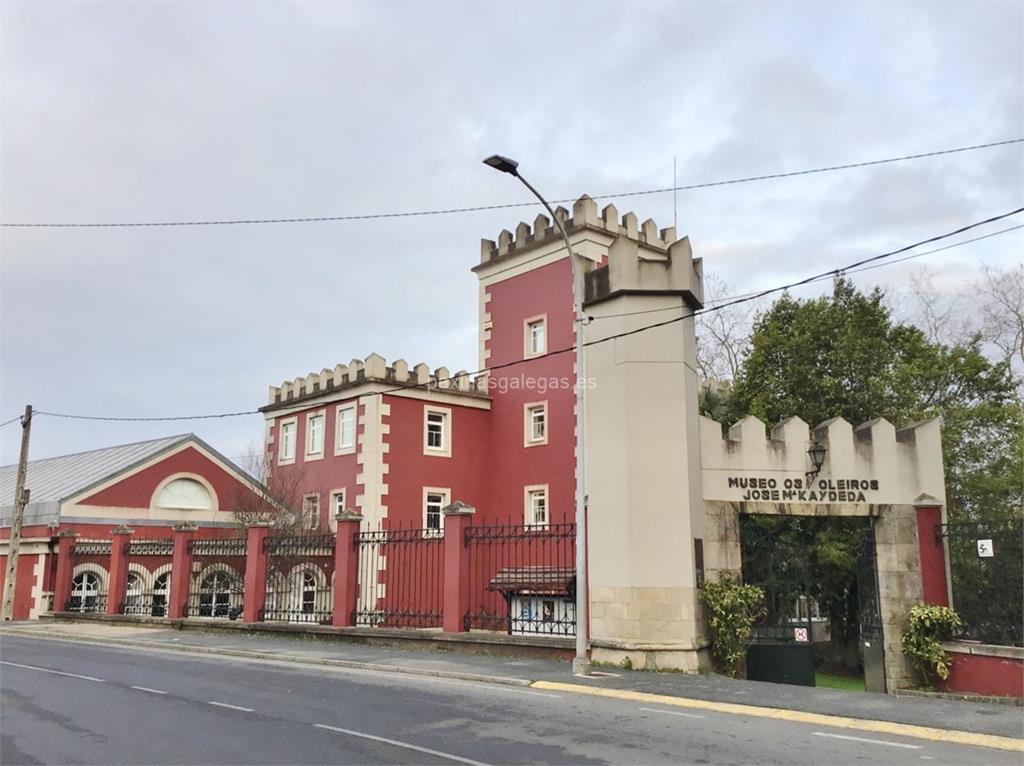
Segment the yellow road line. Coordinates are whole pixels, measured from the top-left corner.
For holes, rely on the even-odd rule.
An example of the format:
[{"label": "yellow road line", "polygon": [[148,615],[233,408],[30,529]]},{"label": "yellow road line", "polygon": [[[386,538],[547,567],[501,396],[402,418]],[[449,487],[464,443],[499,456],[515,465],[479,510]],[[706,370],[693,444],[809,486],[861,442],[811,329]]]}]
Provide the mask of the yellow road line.
[{"label": "yellow road line", "polygon": [[783,709],[740,704],[709,701],[633,691],[591,687],[577,684],[543,681],[531,683],[531,688],[549,690],[637,702],[703,710],[839,728],[887,734],[969,746],[982,747],[1019,752],[1024,752],[1024,739],[867,719],[860,719]]}]

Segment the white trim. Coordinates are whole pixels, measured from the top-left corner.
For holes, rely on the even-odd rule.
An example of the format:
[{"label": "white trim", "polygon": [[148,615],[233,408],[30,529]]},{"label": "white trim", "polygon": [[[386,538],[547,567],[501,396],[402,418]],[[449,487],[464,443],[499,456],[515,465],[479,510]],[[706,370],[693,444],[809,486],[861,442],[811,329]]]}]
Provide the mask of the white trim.
[{"label": "white trim", "polygon": [[[73,580],[80,574],[86,572],[90,572],[97,575],[100,579],[101,585],[105,594],[108,590],[109,576],[109,572],[100,565],[93,563],[81,563],[74,567],[71,574],[72,588],[73,592]],[[61,605],[61,611],[63,611],[63,605]]]},{"label": "white trim", "polygon": [[[199,512],[217,512],[220,508],[219,498],[212,484],[202,475],[190,472],[179,472],[170,475],[162,480],[157,486],[150,498],[149,505],[149,510],[165,510]],[[182,478],[194,480],[203,486],[210,495],[211,503],[211,508],[199,508],[180,506],[165,506],[157,505],[157,498],[164,488],[171,482]]]},{"label": "white trim", "polygon": [[[551,519],[550,494],[548,484],[524,485],[524,525],[540,529],[549,527]],[[542,523],[535,523],[533,515],[532,493],[543,491],[544,495],[545,512],[546,520]]]},{"label": "white trim", "polygon": [[[333,532],[336,532],[337,526],[336,513],[340,510],[346,510],[347,494],[347,488],[336,488],[329,491],[328,522],[329,529]],[[341,496],[341,509],[337,508],[336,498]]]},{"label": "white trim", "polygon": [[[453,424],[452,409],[430,405],[424,405],[423,413],[423,454],[436,457],[451,457],[452,453],[453,433]],[[444,416],[442,428],[442,445],[439,449],[428,446],[428,420],[430,414],[440,414]]]},{"label": "white trim", "polygon": [[[358,440],[358,400],[357,400],[338,405],[335,412],[335,423],[334,456],[355,454]],[[342,446],[341,441],[341,426],[342,420],[341,416],[343,411],[352,411],[352,440],[351,445],[346,446]]]},{"label": "white trim", "polygon": [[240,573],[237,569],[226,563],[222,562],[214,562],[201,569],[199,573],[195,576],[194,588],[196,593],[200,591],[203,581],[209,576],[217,572],[223,572],[234,578],[240,584],[244,587],[244,572]]},{"label": "white trim", "polygon": [[[379,398],[381,394],[444,405],[459,406],[475,409],[491,410],[491,400],[484,394],[458,393],[458,389],[442,389],[410,386],[403,388],[377,381],[371,381],[334,394],[327,394],[299,402],[294,405],[275,410],[271,413],[265,413],[265,417],[272,418],[290,416],[342,400],[347,401],[355,397],[361,400],[371,396]],[[410,371],[410,385],[416,381]]]},{"label": "white trim", "polygon": [[[43,583],[45,566],[47,553],[38,553],[32,569],[33,583],[30,594],[31,604],[29,614],[29,619],[35,619],[44,610],[45,593],[43,589]],[[21,555],[31,555],[22,550]]]},{"label": "white trim", "polygon": [[[427,503],[429,494],[441,495],[443,497],[440,508],[444,508],[451,503],[451,488],[431,487],[424,486],[422,492],[422,529],[428,530],[427,517]],[[444,514],[441,509],[440,515],[439,527],[436,531],[432,530],[425,532],[425,534],[431,534],[442,535],[444,528]]]},{"label": "white trim", "polygon": [[[313,410],[306,414],[306,423],[304,445],[304,461],[309,462],[323,459],[326,451],[326,409]],[[311,451],[311,421],[318,417],[321,419],[321,442],[319,450],[315,451]]]},{"label": "white trim", "polygon": [[[550,430],[548,400],[530,402],[523,404],[524,430],[524,447],[534,447],[548,444],[548,435]],[[532,427],[533,423],[532,416],[532,411],[539,408],[543,410],[544,416],[544,436],[540,439],[534,439]]]},{"label": "white trim", "polygon": [[[546,354],[548,347],[548,332],[549,326],[547,317],[547,313],[543,313],[524,318],[523,323],[523,351],[524,359],[528,359]],[[539,324],[543,326],[543,348],[538,351],[533,350],[532,337],[532,325]]]},{"label": "white trim", "polygon": [[284,429],[286,425],[290,425],[294,427],[294,432],[292,442],[292,453],[291,457],[285,458],[280,448],[277,454],[277,465],[290,465],[295,463],[298,452],[297,446],[298,430],[298,419],[296,415],[290,417],[281,419],[278,425],[278,438],[277,442],[279,446],[283,446],[285,442],[283,435]]}]

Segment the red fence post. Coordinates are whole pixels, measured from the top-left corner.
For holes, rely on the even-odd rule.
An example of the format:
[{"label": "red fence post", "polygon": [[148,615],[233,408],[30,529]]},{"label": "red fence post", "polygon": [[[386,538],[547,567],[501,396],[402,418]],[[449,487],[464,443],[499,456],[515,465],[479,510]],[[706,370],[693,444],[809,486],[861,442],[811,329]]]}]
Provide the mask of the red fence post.
[{"label": "red fence post", "polygon": [[57,567],[55,577],[53,607],[54,612],[65,612],[70,597],[73,567],[72,556],[74,546],[79,533],[73,529],[62,530],[58,535],[57,552]]},{"label": "red fence post", "polygon": [[167,616],[172,619],[182,619],[185,615],[191,578],[192,558],[189,547],[198,527],[194,522],[181,522],[173,527],[173,546],[170,590],[168,601]]},{"label": "red fence post", "polygon": [[924,603],[932,605],[949,606],[949,602],[944,545],[941,533],[942,516],[940,506],[916,506],[923,596]]},{"label": "red fence post", "polygon": [[267,554],[264,548],[264,543],[271,530],[270,522],[258,522],[248,526],[245,566],[243,608],[242,621],[248,623],[258,622],[262,620],[262,612],[265,606],[267,574]]},{"label": "red fence post", "polygon": [[458,501],[444,508],[443,591],[443,631],[447,633],[465,632],[465,617],[469,609],[470,599],[469,555],[465,542],[465,529],[470,526],[475,508]]},{"label": "red fence post", "polygon": [[361,513],[351,510],[345,510],[336,514],[337,527],[335,543],[332,625],[338,627],[348,627],[354,624],[353,616],[357,607],[359,551],[356,544],[356,536],[359,532],[362,519]]},{"label": "red fence post", "polygon": [[120,525],[111,530],[111,554],[109,566],[106,614],[111,615],[121,614],[121,605],[125,597],[127,581],[128,553],[127,549],[134,530],[124,525]]}]

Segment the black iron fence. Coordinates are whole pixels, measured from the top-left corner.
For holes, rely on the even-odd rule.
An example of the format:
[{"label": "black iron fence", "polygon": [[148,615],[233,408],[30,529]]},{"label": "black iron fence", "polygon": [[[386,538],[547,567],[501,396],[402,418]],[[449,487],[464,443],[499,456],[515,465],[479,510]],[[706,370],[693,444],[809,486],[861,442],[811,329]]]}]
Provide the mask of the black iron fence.
[{"label": "black iron fence", "polygon": [[332,534],[304,535],[267,537],[263,545],[267,556],[267,580],[264,606],[260,618],[265,621],[276,621],[329,624],[333,615],[333,589],[332,585],[335,539]]},{"label": "black iron fence", "polygon": [[164,617],[167,613],[170,578],[170,565],[173,554],[173,541],[169,539],[143,539],[131,539],[126,552],[129,569],[127,576],[124,598],[120,606],[121,613],[126,615]]},{"label": "black iron fence", "polygon": [[465,628],[505,632],[511,634],[536,634],[556,636],[574,636],[576,631],[575,592],[575,523],[540,525],[514,524],[467,527],[464,542],[469,557],[470,607],[464,618]]},{"label": "black iron fence", "polygon": [[949,523],[942,526],[939,533],[946,541],[949,557],[953,605],[963,622],[958,638],[1002,645],[1024,645],[1024,520],[1019,519]]},{"label": "black iron fence", "polygon": [[435,529],[380,529],[358,533],[355,537],[359,558],[359,589],[354,621],[356,625],[380,627],[407,627],[424,628],[441,626],[443,615],[443,594],[444,536]]},{"label": "black iron fence", "polygon": [[244,577],[247,542],[245,538],[225,538],[221,539],[193,539],[190,544],[193,571],[191,575],[190,589],[186,605],[186,617],[197,617],[238,619],[242,613],[244,590]]}]

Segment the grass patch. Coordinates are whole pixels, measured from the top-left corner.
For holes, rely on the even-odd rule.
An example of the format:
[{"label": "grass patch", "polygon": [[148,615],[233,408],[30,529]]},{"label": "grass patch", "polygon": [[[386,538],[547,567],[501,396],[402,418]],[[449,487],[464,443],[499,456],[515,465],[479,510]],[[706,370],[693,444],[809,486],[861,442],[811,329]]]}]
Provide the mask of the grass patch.
[{"label": "grass patch", "polygon": [[842,676],[816,672],[815,677],[816,687],[829,688],[851,691],[865,691],[864,678],[857,676]]}]

